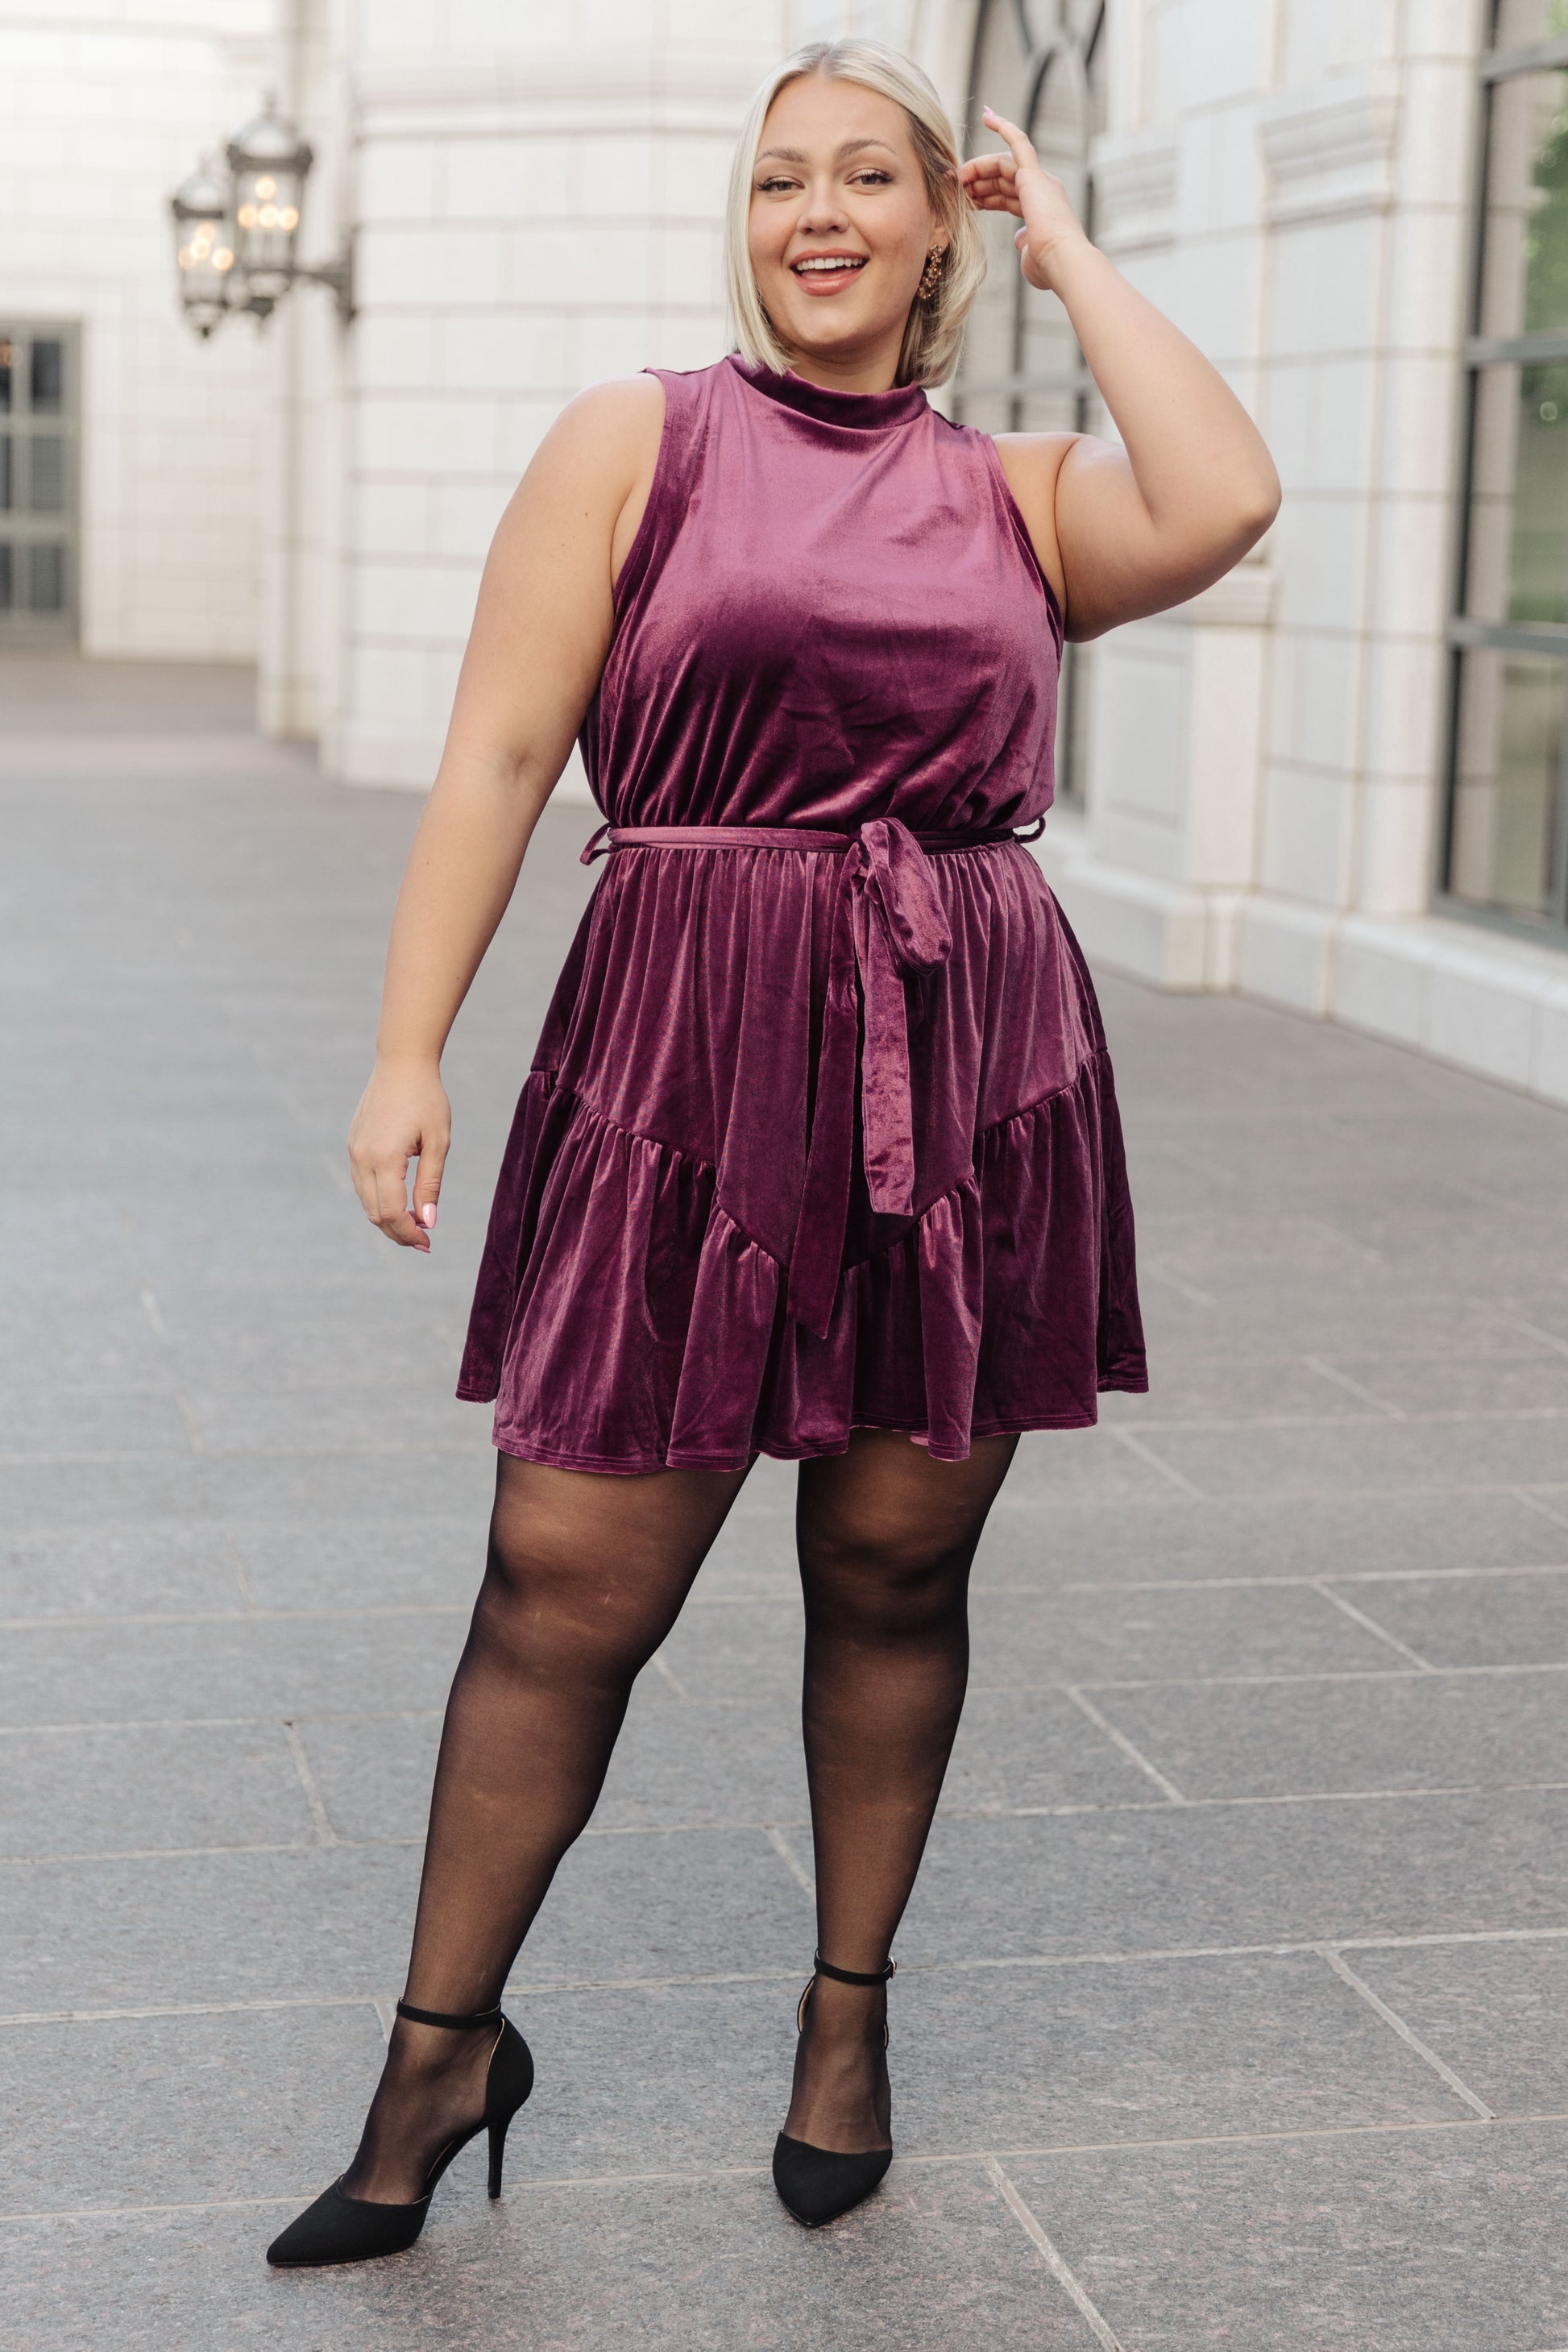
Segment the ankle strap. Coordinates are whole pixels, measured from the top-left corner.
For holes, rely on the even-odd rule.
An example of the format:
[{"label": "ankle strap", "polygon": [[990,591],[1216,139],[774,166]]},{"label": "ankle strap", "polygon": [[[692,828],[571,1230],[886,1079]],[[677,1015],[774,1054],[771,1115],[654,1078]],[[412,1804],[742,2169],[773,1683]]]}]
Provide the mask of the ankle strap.
[{"label": "ankle strap", "polygon": [[890,1958],[881,1969],[871,1972],[848,1971],[828,1964],[818,1952],[814,1958],[814,1974],[853,1986],[870,1987],[889,1981],[897,1971],[898,1962]]},{"label": "ankle strap", "polygon": [[456,2030],[479,2027],[498,2022],[501,2020],[502,2011],[499,2004],[484,2011],[467,2015],[435,2012],[417,2008],[400,1999],[395,2003],[396,2014],[404,2019],[428,2026]]}]

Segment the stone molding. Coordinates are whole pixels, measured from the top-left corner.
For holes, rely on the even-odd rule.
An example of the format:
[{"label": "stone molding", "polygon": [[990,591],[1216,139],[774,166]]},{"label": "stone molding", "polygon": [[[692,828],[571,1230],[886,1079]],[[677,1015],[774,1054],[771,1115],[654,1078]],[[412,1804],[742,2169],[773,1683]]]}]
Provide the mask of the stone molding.
[{"label": "stone molding", "polygon": [[1259,118],[1259,135],[1270,186],[1265,216],[1273,226],[1384,211],[1394,203],[1396,154],[1401,116],[1400,78],[1396,67],[1384,64],[1334,77],[1309,90],[1289,93],[1267,104]]},{"label": "stone molding", "polygon": [[1175,236],[1178,150],[1174,128],[1163,125],[1131,131],[1102,134],[1092,142],[1089,169],[1095,194],[1095,242],[1108,252],[1122,252],[1172,243]]},{"label": "stone molding", "polygon": [[537,58],[511,50],[495,55],[414,56],[355,67],[351,100],[363,134],[431,138],[512,134],[716,133],[732,135],[767,61],[658,53]]}]

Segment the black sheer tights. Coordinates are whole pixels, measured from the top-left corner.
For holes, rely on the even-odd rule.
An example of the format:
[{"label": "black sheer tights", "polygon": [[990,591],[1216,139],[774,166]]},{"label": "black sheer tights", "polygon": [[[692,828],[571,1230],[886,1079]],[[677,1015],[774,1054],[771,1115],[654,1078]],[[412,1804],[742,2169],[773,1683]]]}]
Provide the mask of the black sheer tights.
[{"label": "black sheer tights", "polygon": [[[746,1475],[671,1470],[629,1478],[561,1471],[500,1455],[487,1570],[450,1696],[439,1754],[406,1994],[417,2007],[463,2014],[492,2006],[560,1861],[593,1813],[636,1675],[666,1637]],[[817,1876],[819,1948],[840,1968],[880,1967],[910,1894],[959,1718],[967,1672],[966,1583],[974,1547],[1016,1441],[983,1439],[964,1465],[939,1464],[898,1433],[857,1431],[845,1455],[801,1465],[796,1520],[807,1624],[804,1717]],[[398,2021],[346,2190],[391,2202],[416,2197],[435,2152],[479,2115],[493,2029],[455,2032]],[[815,2145],[849,2149],[888,2144],[888,2093],[880,2044],[885,1995],[821,1981],[814,1997],[785,2129]]]}]

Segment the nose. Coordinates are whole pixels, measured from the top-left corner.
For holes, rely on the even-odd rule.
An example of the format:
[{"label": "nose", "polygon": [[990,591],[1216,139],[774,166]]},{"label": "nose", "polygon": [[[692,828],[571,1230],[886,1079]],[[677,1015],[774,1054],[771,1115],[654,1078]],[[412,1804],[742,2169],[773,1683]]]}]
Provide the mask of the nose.
[{"label": "nose", "polygon": [[824,232],[843,229],[846,226],[846,214],[833,178],[826,176],[812,183],[799,223],[801,230]]}]

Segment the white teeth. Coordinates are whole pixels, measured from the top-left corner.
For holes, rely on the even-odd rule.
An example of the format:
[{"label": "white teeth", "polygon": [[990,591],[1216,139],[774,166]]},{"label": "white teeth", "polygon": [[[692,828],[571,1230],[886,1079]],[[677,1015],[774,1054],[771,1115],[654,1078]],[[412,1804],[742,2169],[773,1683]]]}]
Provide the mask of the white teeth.
[{"label": "white teeth", "polygon": [[836,272],[857,269],[864,265],[862,260],[851,257],[807,257],[796,263],[794,268],[797,274],[807,272],[816,273]]}]

